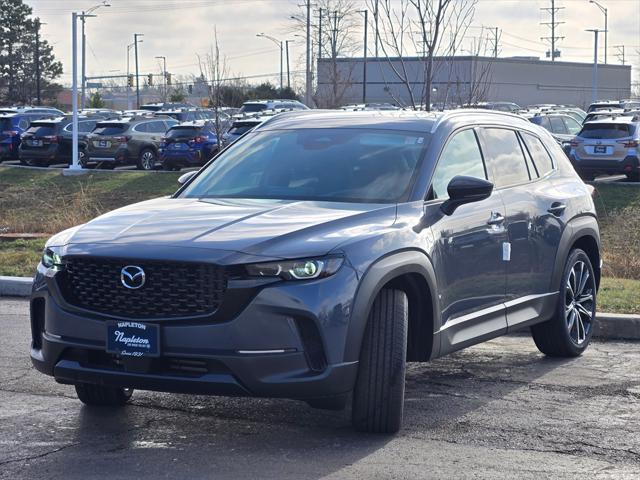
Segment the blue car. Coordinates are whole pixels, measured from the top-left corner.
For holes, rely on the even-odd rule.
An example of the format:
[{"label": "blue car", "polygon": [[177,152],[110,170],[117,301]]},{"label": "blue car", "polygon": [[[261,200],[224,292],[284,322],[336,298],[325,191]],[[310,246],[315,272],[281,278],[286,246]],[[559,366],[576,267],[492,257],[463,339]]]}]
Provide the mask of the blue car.
[{"label": "blue car", "polygon": [[169,129],[166,134],[160,146],[160,160],[165,170],[178,170],[183,167],[196,166],[200,166],[204,164],[214,156],[218,150],[218,143],[214,123],[210,121],[200,120],[191,122],[184,122]]},{"label": "blue car", "polygon": [[49,113],[37,112],[29,113],[14,113],[0,114],[0,162],[4,160],[17,160],[19,157],[19,148],[22,134],[29,128],[31,122],[40,119],[54,117]]}]

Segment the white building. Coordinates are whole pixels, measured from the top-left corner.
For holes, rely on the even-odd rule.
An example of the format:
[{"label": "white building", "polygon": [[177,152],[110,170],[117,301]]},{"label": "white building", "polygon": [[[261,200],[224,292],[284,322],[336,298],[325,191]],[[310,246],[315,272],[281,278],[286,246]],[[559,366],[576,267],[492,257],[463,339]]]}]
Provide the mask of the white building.
[{"label": "white building", "polygon": [[[483,101],[510,101],[523,106],[542,103],[571,104],[585,107],[592,101],[593,64],[556,61],[542,61],[537,58],[526,57],[499,58],[468,56],[439,57],[434,60],[434,77],[431,102],[453,104],[473,103]],[[366,102],[390,102],[402,105],[421,104],[424,97],[425,60],[418,57],[400,58],[371,58],[367,60],[366,81]],[[317,72],[318,86],[317,96],[319,103],[338,104],[359,103],[363,101],[363,58],[358,58],[319,59]],[[598,99],[621,99],[631,97],[631,66],[598,64]]]}]

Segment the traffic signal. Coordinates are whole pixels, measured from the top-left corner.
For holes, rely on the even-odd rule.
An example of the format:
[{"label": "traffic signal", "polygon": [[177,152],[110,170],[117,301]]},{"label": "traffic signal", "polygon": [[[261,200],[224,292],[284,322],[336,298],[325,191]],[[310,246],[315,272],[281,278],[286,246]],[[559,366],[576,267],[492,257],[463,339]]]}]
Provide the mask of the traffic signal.
[{"label": "traffic signal", "polygon": [[151,86],[153,85],[153,76],[152,74],[148,74],[148,85]]},{"label": "traffic signal", "polygon": [[128,87],[133,87],[134,85],[134,76],[133,74],[129,74],[127,78],[127,83]]},{"label": "traffic signal", "polygon": [[188,93],[191,94],[193,93],[193,85],[189,84],[187,88],[188,88]]},{"label": "traffic signal", "polygon": [[167,72],[166,75],[166,81],[167,85],[171,85],[172,83],[172,74]]}]

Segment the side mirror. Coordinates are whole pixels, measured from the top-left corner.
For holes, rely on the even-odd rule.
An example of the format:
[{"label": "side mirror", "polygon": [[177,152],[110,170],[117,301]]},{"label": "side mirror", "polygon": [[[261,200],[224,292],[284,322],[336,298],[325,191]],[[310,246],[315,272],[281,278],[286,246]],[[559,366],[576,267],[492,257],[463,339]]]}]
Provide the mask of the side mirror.
[{"label": "side mirror", "polygon": [[455,176],[450,182],[447,187],[449,199],[444,202],[441,207],[442,211],[447,215],[451,215],[458,207],[464,204],[476,202],[486,199],[491,195],[493,188],[493,184],[483,179],[467,176]]},{"label": "side mirror", "polygon": [[190,171],[178,177],[178,184],[183,185],[189,181],[197,172],[198,171]]}]

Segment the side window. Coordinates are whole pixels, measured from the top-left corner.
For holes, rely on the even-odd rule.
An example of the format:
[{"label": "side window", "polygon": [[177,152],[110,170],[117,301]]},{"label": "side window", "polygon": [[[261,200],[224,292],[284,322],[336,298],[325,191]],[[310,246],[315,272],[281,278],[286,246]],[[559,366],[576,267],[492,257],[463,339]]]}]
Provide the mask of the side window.
[{"label": "side window", "polygon": [[542,142],[536,137],[530,134],[522,132],[522,135],[525,145],[530,154],[541,178],[553,169],[552,159]]},{"label": "side window", "polygon": [[470,129],[461,132],[454,135],[452,139],[448,142],[440,156],[432,180],[432,190],[434,198],[440,199],[444,199],[448,198],[447,187],[452,178],[458,175],[463,175],[486,179],[485,171],[482,158],[477,140],[474,131]]},{"label": "side window", "polygon": [[539,125],[547,130],[551,131],[551,126],[550,126],[548,117],[540,117],[538,124]]},{"label": "side window", "polygon": [[528,182],[530,179],[524,155],[515,131],[507,129],[495,128],[486,128],[482,130],[482,146],[488,171],[492,177],[494,185],[498,188]]},{"label": "side window", "polygon": [[153,133],[164,133],[166,130],[165,123],[162,121],[153,121],[148,124],[148,132]]},{"label": "side window", "polygon": [[141,123],[137,125],[135,125],[133,129],[137,132],[145,133],[149,131],[148,128],[149,122],[144,122],[146,123]]},{"label": "side window", "polygon": [[549,119],[551,126],[551,131],[556,134],[566,134],[567,132],[565,125],[562,119],[562,117],[549,117]]},{"label": "side window", "polygon": [[568,133],[572,135],[576,135],[580,132],[581,128],[581,125],[574,119],[570,117],[564,117],[564,120]]}]

